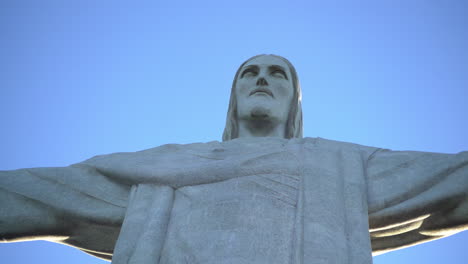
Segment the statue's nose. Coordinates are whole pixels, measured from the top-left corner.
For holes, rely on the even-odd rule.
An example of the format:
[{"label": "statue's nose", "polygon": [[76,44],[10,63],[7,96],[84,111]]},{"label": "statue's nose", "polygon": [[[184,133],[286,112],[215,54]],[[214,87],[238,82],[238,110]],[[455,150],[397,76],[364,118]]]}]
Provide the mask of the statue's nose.
[{"label": "statue's nose", "polygon": [[268,83],[264,77],[260,77],[257,81],[256,85],[259,86],[267,86],[268,84]]}]

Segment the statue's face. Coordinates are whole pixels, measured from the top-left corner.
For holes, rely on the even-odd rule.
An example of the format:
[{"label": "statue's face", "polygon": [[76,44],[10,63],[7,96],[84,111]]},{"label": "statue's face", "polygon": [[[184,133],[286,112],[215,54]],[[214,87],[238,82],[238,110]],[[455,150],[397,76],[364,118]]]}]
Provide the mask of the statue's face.
[{"label": "statue's face", "polygon": [[292,77],[288,65],[282,60],[274,56],[265,55],[253,59],[245,64],[240,71],[235,89],[237,100],[237,111],[239,119],[247,120],[268,118],[268,119],[282,123],[287,121],[290,106],[293,96],[293,90]]}]

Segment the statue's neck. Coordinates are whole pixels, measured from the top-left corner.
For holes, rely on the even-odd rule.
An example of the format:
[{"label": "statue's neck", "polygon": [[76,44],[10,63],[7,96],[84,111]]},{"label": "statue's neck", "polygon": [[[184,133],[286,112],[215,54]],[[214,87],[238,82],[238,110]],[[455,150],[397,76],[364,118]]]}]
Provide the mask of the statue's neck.
[{"label": "statue's neck", "polygon": [[239,120],[238,127],[238,133],[239,131],[238,138],[247,137],[274,137],[285,138],[285,124],[281,123],[275,123],[268,120]]}]

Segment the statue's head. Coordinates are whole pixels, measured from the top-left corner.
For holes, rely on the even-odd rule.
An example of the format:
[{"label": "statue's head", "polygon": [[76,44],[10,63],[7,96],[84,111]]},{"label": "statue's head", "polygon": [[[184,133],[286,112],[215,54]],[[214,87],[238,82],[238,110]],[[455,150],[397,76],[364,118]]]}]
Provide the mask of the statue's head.
[{"label": "statue's head", "polygon": [[232,86],[225,130],[223,134],[223,141],[234,139],[239,137],[239,120],[248,120],[255,123],[258,119],[258,124],[262,124],[264,119],[283,124],[284,130],[284,138],[302,138],[302,120],[301,91],[296,71],[293,65],[286,59],[280,56],[274,55],[257,55],[247,60],[240,66],[235,75]]}]

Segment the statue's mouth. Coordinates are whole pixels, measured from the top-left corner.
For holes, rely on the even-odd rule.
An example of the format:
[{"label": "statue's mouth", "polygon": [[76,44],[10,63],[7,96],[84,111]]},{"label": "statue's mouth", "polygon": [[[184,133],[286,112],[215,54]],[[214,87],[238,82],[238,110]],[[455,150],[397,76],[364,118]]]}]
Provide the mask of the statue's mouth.
[{"label": "statue's mouth", "polygon": [[270,90],[263,88],[259,88],[254,90],[248,95],[251,96],[255,94],[262,95],[262,94],[272,96],[270,97],[274,97],[272,92]]}]

